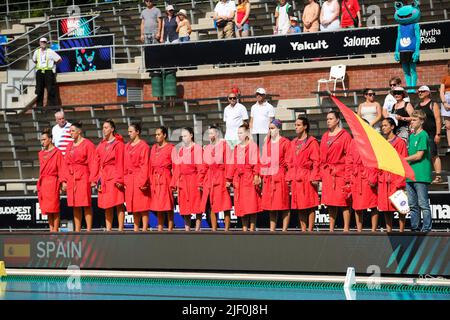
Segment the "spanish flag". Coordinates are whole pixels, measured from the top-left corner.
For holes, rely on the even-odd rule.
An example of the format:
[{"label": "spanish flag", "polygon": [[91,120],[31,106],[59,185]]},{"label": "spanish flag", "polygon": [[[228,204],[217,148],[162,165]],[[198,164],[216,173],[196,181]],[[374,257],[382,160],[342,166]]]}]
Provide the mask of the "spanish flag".
[{"label": "spanish flag", "polygon": [[360,155],[366,166],[380,169],[415,181],[414,172],[408,163],[404,159],[399,156],[397,152],[385,138],[363,120],[359,116],[346,106],[333,95],[331,95],[331,99],[335,103],[342,113],[350,128],[360,153]]},{"label": "spanish flag", "polygon": [[30,244],[27,240],[17,239],[9,239],[4,241],[3,246],[3,256],[6,261],[11,262],[16,262],[18,263],[28,261],[30,257],[31,248],[30,250]]}]

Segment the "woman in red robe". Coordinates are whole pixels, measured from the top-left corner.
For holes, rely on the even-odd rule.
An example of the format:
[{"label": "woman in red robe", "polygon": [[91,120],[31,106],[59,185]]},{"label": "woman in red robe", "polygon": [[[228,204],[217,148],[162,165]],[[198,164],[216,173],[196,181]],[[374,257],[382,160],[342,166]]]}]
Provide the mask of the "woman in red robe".
[{"label": "woman in red robe", "polygon": [[202,147],[194,142],[194,132],[192,128],[188,127],[182,129],[182,146],[178,151],[174,148],[174,172],[171,184],[173,190],[178,192],[179,213],[184,217],[186,231],[190,231],[191,219],[191,213],[196,215],[195,231],[200,231],[203,211],[201,189],[203,182],[201,178],[202,165],[203,161]]},{"label": "woman in red robe", "polygon": [[69,207],[73,207],[74,220],[75,224],[75,231],[80,233],[82,224],[82,214],[83,208],[86,222],[87,231],[91,231],[93,219],[91,204],[92,204],[91,195],[91,187],[95,187],[95,178],[90,175],[95,172],[94,154],[95,156],[95,146],[90,140],[83,137],[82,132],[82,124],[78,122],[71,125],[70,130],[71,138],[75,139],[67,145],[65,159],[65,163],[67,168],[66,172],[67,190],[67,202]]},{"label": "woman in red robe", "polygon": [[108,118],[103,124],[103,132],[104,138],[97,147],[95,155],[95,172],[93,175],[98,191],[98,207],[105,210],[106,231],[111,231],[112,229],[115,208],[117,212],[119,231],[123,231],[124,226],[125,212],[124,203],[125,199],[124,190],[124,145],[122,136],[116,133],[115,122]]},{"label": "woman in red robe", "polygon": [[140,137],[142,130],[140,123],[132,123],[128,128],[128,133],[130,140],[125,146],[124,157],[124,172],[125,194],[125,199],[127,211],[133,214],[134,222],[134,231],[138,233],[142,221],[143,226],[142,231],[148,231],[148,216],[151,205],[149,178],[149,161],[150,149],[146,141],[142,140]]},{"label": "woman in red robe", "polygon": [[[387,232],[391,232],[393,223],[393,215],[396,209],[392,204],[389,198],[392,194],[401,189],[404,189],[406,185],[406,181],[404,177],[387,172],[388,171],[379,170],[378,181],[378,210],[384,213]],[[399,155],[399,156],[404,158],[408,156],[406,141],[394,134],[397,130],[395,121],[391,118],[386,118],[382,121],[381,128],[382,133],[389,142],[395,149]],[[404,232],[406,221],[406,216],[403,214],[399,214],[399,220],[400,232]]]},{"label": "woman in red robe", "polygon": [[249,231],[255,231],[256,227],[256,219],[257,213],[261,212],[261,192],[260,183],[261,185],[260,171],[259,152],[257,144],[250,139],[249,125],[245,123],[238,128],[238,136],[240,143],[234,148],[232,160],[230,164],[230,169],[227,175],[227,187],[232,182],[234,189],[234,208],[236,216],[242,218],[242,228],[244,232]]},{"label": "woman in red robe", "polygon": [[48,221],[50,229],[50,232],[59,232],[60,216],[60,189],[65,189],[66,185],[64,175],[65,170],[63,156],[60,150],[53,145],[52,140],[52,134],[50,129],[44,129],[41,134],[41,138],[40,139],[43,150],[39,151],[39,161],[40,165],[39,178],[37,184],[37,190],[40,209],[42,214],[48,215]]},{"label": "woman in red robe", "polygon": [[156,143],[152,146],[150,154],[150,167],[149,171],[151,196],[151,203],[150,207],[151,211],[156,212],[158,219],[158,231],[163,231],[164,227],[165,218],[167,215],[168,225],[168,230],[172,231],[174,227],[174,200],[171,187],[172,173],[173,169],[172,154],[174,147],[173,145],[167,142],[168,136],[168,130],[164,127],[158,127],[155,132],[155,137]]},{"label": "woman in red robe", "polygon": [[318,188],[320,180],[319,168],[320,162],[319,143],[314,137],[309,135],[310,126],[308,118],[299,116],[295,123],[295,128],[297,136],[291,143],[291,152],[288,176],[288,183],[290,183],[291,195],[291,210],[298,210],[300,225],[302,231],[313,231],[315,219],[315,211],[319,205]]},{"label": "woman in red robe", "polygon": [[209,137],[211,143],[205,147],[203,155],[204,161],[202,176],[203,183],[202,188],[202,209],[206,212],[208,206],[210,209],[210,218],[212,230],[217,232],[217,214],[224,211],[225,231],[229,231],[231,220],[230,211],[232,207],[231,199],[226,182],[226,171],[232,151],[225,140],[219,140],[219,131],[217,127],[211,126],[208,131]]},{"label": "woman in red robe", "polygon": [[344,227],[344,232],[348,232],[350,224],[350,213],[349,209],[350,201],[350,169],[346,162],[346,158],[349,152],[350,143],[352,139],[349,133],[344,129],[339,126],[340,122],[340,115],[337,111],[332,111],[327,114],[327,125],[329,129],[322,137],[320,144],[320,169],[322,184],[322,195],[321,203],[327,206],[330,220],[330,232],[334,231],[336,217],[339,208],[343,209]]},{"label": "woman in red robe", "polygon": [[370,209],[371,217],[371,228],[374,233],[377,229],[378,223],[377,198],[377,183],[378,169],[374,168],[369,168],[364,165],[361,159],[359,151],[355,141],[352,139],[350,146],[350,151],[346,159],[351,169],[350,177],[352,201],[352,207],[355,212],[357,231],[362,233],[363,223],[363,212]]},{"label": "woman in red robe", "polygon": [[263,184],[261,206],[262,210],[269,211],[270,219],[270,231],[276,231],[277,221],[278,214],[282,217],[283,224],[282,231],[287,231],[289,224],[290,215],[289,190],[288,183],[286,179],[288,168],[288,159],[290,155],[290,141],[286,138],[280,135],[280,131],[282,127],[281,121],[274,118],[269,126],[269,134],[266,138],[263,148],[263,153],[261,159],[261,173]]}]

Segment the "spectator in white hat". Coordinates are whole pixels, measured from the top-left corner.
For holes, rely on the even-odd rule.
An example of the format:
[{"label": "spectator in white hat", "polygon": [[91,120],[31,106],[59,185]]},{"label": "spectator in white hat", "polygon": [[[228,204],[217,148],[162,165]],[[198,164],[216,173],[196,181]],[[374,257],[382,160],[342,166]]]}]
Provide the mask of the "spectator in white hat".
[{"label": "spectator in white hat", "polygon": [[256,91],[256,98],[257,102],[253,105],[251,109],[250,120],[250,128],[253,139],[258,145],[261,151],[264,141],[264,140],[269,131],[269,126],[271,122],[275,116],[275,110],[273,106],[266,100],[266,90],[263,88],[258,88]]},{"label": "spectator in white hat", "polygon": [[38,107],[43,107],[44,89],[47,88],[47,106],[55,106],[58,104],[56,92],[56,78],[55,74],[56,70],[56,64],[61,62],[62,58],[54,51],[46,46],[49,44],[47,39],[43,37],[40,40],[40,46],[34,53],[32,59],[36,64],[36,87],[35,92],[37,96],[36,105]]},{"label": "spectator in white hat", "polygon": [[186,42],[190,41],[190,35],[192,31],[192,30],[190,22],[187,17],[187,12],[185,9],[181,9],[177,14],[179,21],[177,29],[178,37],[179,41],[182,42]]},{"label": "spectator in white hat", "polygon": [[441,117],[440,108],[437,102],[433,101],[431,98],[431,92],[429,86],[423,85],[418,90],[418,94],[420,101],[415,107],[415,110],[421,110],[426,114],[426,118],[423,124],[423,129],[428,135],[430,150],[431,159],[436,173],[436,176],[432,183],[442,183],[441,170],[441,160],[438,154],[438,147],[440,140],[440,136],[442,124]]},{"label": "spectator in white hat", "polygon": [[179,20],[175,13],[174,7],[172,5],[168,5],[166,8],[166,15],[163,19],[162,24],[162,28],[160,42],[163,43],[169,43],[178,42],[178,33],[177,31]]},{"label": "spectator in white hat", "polygon": [[301,33],[301,29],[298,24],[298,18],[293,16],[293,17],[290,18],[290,25],[291,23],[288,33]]}]

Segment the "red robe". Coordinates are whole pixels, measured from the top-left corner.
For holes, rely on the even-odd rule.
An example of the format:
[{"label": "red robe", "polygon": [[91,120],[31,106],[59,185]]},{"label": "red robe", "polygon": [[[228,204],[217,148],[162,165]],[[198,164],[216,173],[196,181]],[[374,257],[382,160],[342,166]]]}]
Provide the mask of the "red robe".
[{"label": "red robe", "polygon": [[174,207],[174,201],[171,188],[172,172],[173,171],[172,154],[175,146],[171,144],[167,144],[161,148],[158,144],[154,144],[151,149],[149,167],[149,173],[151,193],[151,202],[150,209],[156,212],[169,211],[173,211]]},{"label": "red robe", "polygon": [[102,209],[108,209],[124,203],[125,199],[124,190],[117,187],[115,183],[124,184],[124,146],[123,139],[120,135],[116,135],[115,139],[111,142],[104,140],[101,141],[98,146],[95,153],[95,170],[92,176],[98,187],[98,207]]},{"label": "red robe", "polygon": [[204,212],[202,205],[202,195],[199,187],[203,185],[203,182],[201,176],[203,158],[202,148],[199,144],[195,144],[189,148],[182,147],[178,151],[174,148],[174,173],[172,179],[171,185],[178,188],[178,202],[180,215],[200,214]]},{"label": "red robe", "polygon": [[232,161],[229,172],[227,174],[227,180],[232,181],[234,189],[234,208],[236,216],[241,217],[245,215],[257,213],[261,211],[261,189],[253,184],[254,176],[260,174],[259,150],[257,144],[251,141],[246,147],[238,145],[234,148]]},{"label": "red robe", "polygon": [[289,195],[289,187],[286,179],[288,169],[288,165],[290,153],[290,141],[284,137],[280,137],[279,141],[275,143],[271,142],[271,139],[267,139],[263,147],[263,155],[261,159],[261,174],[263,181],[262,198],[261,205],[262,209],[271,211],[278,210],[289,210],[290,206]]},{"label": "red robe", "polygon": [[231,154],[231,150],[226,141],[222,140],[215,145],[210,144],[205,147],[203,155],[204,161],[202,169],[203,190],[202,195],[202,205],[203,211],[206,211],[208,199],[211,207],[211,212],[216,213],[231,210],[232,206],[231,198],[228,190],[226,186],[226,171]]},{"label": "red robe", "polygon": [[[383,211],[393,212],[397,210],[392,204],[388,197],[398,190],[403,188],[407,185],[404,177],[387,172],[388,171],[379,170],[378,179],[378,210]],[[408,156],[407,147],[406,142],[401,138],[396,136],[390,143],[396,150],[400,156],[404,158]]]},{"label": "red robe", "polygon": [[291,181],[291,209],[302,210],[316,207],[319,205],[318,188],[312,184],[312,181],[321,181],[319,172],[320,160],[319,143],[314,137],[308,136],[304,141],[295,138],[291,143],[291,153],[289,167],[288,180]]},{"label": "red robe", "polygon": [[91,181],[95,181],[91,177],[91,172],[95,172],[95,165],[94,161],[95,151],[95,145],[88,139],[84,138],[83,142],[79,145],[75,147],[72,142],[69,143],[66,150],[65,161],[67,169],[66,171],[67,191],[67,202],[69,207],[87,207],[91,206]]},{"label": "red robe", "polygon": [[60,213],[60,184],[65,181],[64,172],[65,172],[64,161],[62,153],[59,149],[55,147],[50,151],[41,150],[39,153],[39,161],[40,165],[39,178],[37,184],[37,190],[40,209],[42,214],[55,213]]},{"label": "red robe", "polygon": [[345,207],[350,205],[350,190],[346,190],[346,184],[350,182],[350,169],[348,165],[346,165],[346,158],[349,152],[350,143],[352,139],[350,135],[345,129],[341,129],[341,131],[335,136],[329,138],[329,130],[322,137],[320,145],[320,172],[322,183],[322,195],[321,203],[325,205],[332,206]]},{"label": "red robe", "polygon": [[[353,139],[350,145],[350,151],[346,159],[347,162],[351,169],[350,179],[352,200],[352,208],[355,210],[363,210],[377,207],[377,191],[376,187],[377,181],[378,169],[374,168],[370,168],[363,165],[358,148],[358,147]],[[370,184],[376,185],[371,188]]]},{"label": "red robe", "polygon": [[[125,193],[125,197],[126,207],[128,212],[145,212],[150,211],[151,203],[149,177],[149,163],[150,149],[146,141],[142,140],[137,145],[132,146],[130,142],[125,145],[124,158],[124,171]],[[144,192],[140,188],[144,187],[147,186],[147,188]]]}]

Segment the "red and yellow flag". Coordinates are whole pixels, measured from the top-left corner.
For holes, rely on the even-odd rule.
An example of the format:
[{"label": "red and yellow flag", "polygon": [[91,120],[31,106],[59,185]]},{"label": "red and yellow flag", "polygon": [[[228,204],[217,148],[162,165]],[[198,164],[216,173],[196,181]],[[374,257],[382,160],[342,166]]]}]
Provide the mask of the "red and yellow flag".
[{"label": "red and yellow flag", "polygon": [[372,167],[387,171],[400,176],[415,180],[414,172],[410,166],[397,152],[387,140],[349,108],[336,98],[335,96],[331,95],[332,101],[338,106],[350,128],[359,151],[362,160],[367,167]]}]

